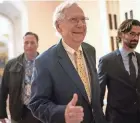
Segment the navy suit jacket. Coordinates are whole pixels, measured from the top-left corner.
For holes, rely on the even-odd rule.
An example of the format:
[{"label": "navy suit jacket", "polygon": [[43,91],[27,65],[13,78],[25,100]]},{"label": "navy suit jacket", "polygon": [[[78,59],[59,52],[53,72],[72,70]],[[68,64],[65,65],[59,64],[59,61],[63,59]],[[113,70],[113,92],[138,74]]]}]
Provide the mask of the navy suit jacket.
[{"label": "navy suit jacket", "polygon": [[83,123],[94,123],[94,119],[97,123],[105,123],[100,103],[99,84],[97,77],[95,58],[95,50],[92,46],[88,45],[90,44],[82,43],[82,47],[88,68],[91,79],[91,84],[90,82],[92,95],[91,104],[88,100],[88,97],[85,90],[84,86],[77,72],[72,63],[63,46],[61,40],[58,44],[53,46],[48,50],[42,54],[36,59],[35,64],[34,78],[31,89],[32,93],[31,94],[31,100],[29,104],[29,107],[34,115],[36,117],[42,121],[44,123],[65,123],[65,119],[64,116],[66,105],[70,102],[72,98],[74,93],[78,93],[78,101],[77,105],[82,106],[84,109],[84,119]]},{"label": "navy suit jacket", "polygon": [[[138,66],[138,74],[136,82],[131,82],[129,75],[125,68],[121,54],[119,50],[120,49],[117,50],[112,52],[102,57],[99,62],[98,76],[100,84],[101,90],[101,104],[103,107],[103,101],[105,93],[105,89],[107,85],[108,91],[107,103],[106,114],[106,119],[112,123],[120,123],[126,120],[123,119],[127,118],[126,116],[136,116],[137,112],[140,111],[140,54],[136,52],[135,53],[137,58]],[[134,117],[134,121],[132,118],[132,121],[129,120],[129,122],[134,122],[135,123],[136,118]]]}]

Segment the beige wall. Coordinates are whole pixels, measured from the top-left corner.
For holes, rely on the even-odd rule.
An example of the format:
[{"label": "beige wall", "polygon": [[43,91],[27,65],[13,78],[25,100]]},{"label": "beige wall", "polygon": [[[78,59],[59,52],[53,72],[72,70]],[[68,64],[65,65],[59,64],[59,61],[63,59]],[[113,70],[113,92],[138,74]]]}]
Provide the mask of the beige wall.
[{"label": "beige wall", "polygon": [[34,2],[32,1],[27,1],[25,4],[27,8],[28,14],[28,19],[29,31],[31,31],[36,32],[39,36],[40,39],[39,44],[39,51],[42,52],[47,49],[51,46],[56,43],[58,39],[55,35],[55,30],[52,25],[52,18],[53,12],[55,8],[60,2],[55,2],[39,1]]}]

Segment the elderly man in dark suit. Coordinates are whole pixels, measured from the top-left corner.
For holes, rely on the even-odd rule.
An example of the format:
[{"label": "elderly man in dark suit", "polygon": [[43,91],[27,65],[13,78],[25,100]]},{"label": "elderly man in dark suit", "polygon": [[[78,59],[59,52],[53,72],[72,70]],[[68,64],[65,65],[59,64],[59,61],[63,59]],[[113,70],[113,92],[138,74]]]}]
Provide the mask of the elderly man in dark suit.
[{"label": "elderly man in dark suit", "polygon": [[99,85],[97,77],[95,58],[95,49],[90,45],[86,43],[83,43],[86,33],[86,23],[87,17],[85,17],[84,13],[77,3],[72,3],[70,0],[69,2],[65,2],[56,8],[54,19],[54,23],[57,30],[60,34],[62,36],[62,40],[58,44],[53,46],[38,57],[35,62],[34,80],[32,86],[31,100],[29,104],[29,107],[34,115],[44,123],[82,123],[105,123],[103,116],[103,114],[100,103]]},{"label": "elderly man in dark suit", "polygon": [[99,69],[98,73],[100,82],[101,90],[101,102],[103,107],[103,101],[105,92],[105,88],[107,84],[108,92],[107,102],[106,115],[106,119],[111,123],[140,123],[140,71],[140,54],[134,51],[139,41],[140,31],[140,23],[138,20],[128,19],[123,22],[120,26],[118,30],[118,38],[122,43],[122,47],[102,57],[99,62]]}]

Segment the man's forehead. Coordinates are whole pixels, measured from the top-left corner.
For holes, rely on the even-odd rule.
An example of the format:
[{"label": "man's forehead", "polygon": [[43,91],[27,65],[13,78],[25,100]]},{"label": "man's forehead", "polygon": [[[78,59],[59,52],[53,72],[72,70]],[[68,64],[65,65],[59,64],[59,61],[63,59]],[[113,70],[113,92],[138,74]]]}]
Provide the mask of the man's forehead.
[{"label": "man's forehead", "polygon": [[77,5],[72,5],[71,7],[67,8],[66,8],[64,12],[65,16],[74,16],[79,15],[84,16],[84,13],[82,9]]},{"label": "man's forehead", "polygon": [[28,35],[24,37],[24,42],[32,42],[36,41],[36,39],[34,35]]},{"label": "man's forehead", "polygon": [[132,26],[132,27],[131,31],[134,32],[140,32],[140,26]]},{"label": "man's forehead", "polygon": [[28,39],[35,38],[35,36],[33,35],[27,35],[23,37],[25,38],[23,39]]}]

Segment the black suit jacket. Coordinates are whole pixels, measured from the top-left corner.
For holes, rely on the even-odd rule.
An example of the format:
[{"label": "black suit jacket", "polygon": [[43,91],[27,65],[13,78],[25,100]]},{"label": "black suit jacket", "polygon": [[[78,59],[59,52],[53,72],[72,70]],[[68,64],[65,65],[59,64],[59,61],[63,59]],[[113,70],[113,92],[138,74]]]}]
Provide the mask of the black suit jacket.
[{"label": "black suit jacket", "polygon": [[103,115],[100,104],[99,84],[98,82],[96,70],[95,66],[95,49],[91,46],[89,44],[83,43],[82,46],[83,51],[85,56],[89,71],[91,79],[91,85],[92,99],[92,103],[90,104],[83,84],[78,74],[73,65],[60,41],[60,43],[52,47],[37,58],[35,62],[36,70],[36,72],[34,72],[35,78],[32,85],[32,89],[31,100],[29,104],[29,107],[35,116],[40,119],[43,123],[49,122],[50,123],[65,123],[64,114],[66,106],[71,100],[73,96],[74,92],[78,94],[78,101],[77,105],[82,106],[84,109],[84,119],[83,123],[94,123],[92,119],[95,119],[96,123],[104,123]]},{"label": "black suit jacket", "polygon": [[127,72],[123,63],[122,57],[119,50],[117,50],[115,51],[110,53],[101,58],[99,62],[99,67],[98,74],[101,90],[101,103],[103,107],[103,101],[105,92],[105,88],[107,84],[108,91],[107,104],[106,115],[110,120],[110,116],[114,117],[115,113],[113,115],[113,111],[115,111],[119,113],[121,116],[121,112],[123,114],[133,114],[137,112],[139,110],[140,106],[139,100],[140,98],[140,54],[136,52],[136,55],[138,63],[138,76],[136,82],[131,82],[130,78],[129,77],[129,73]]}]

